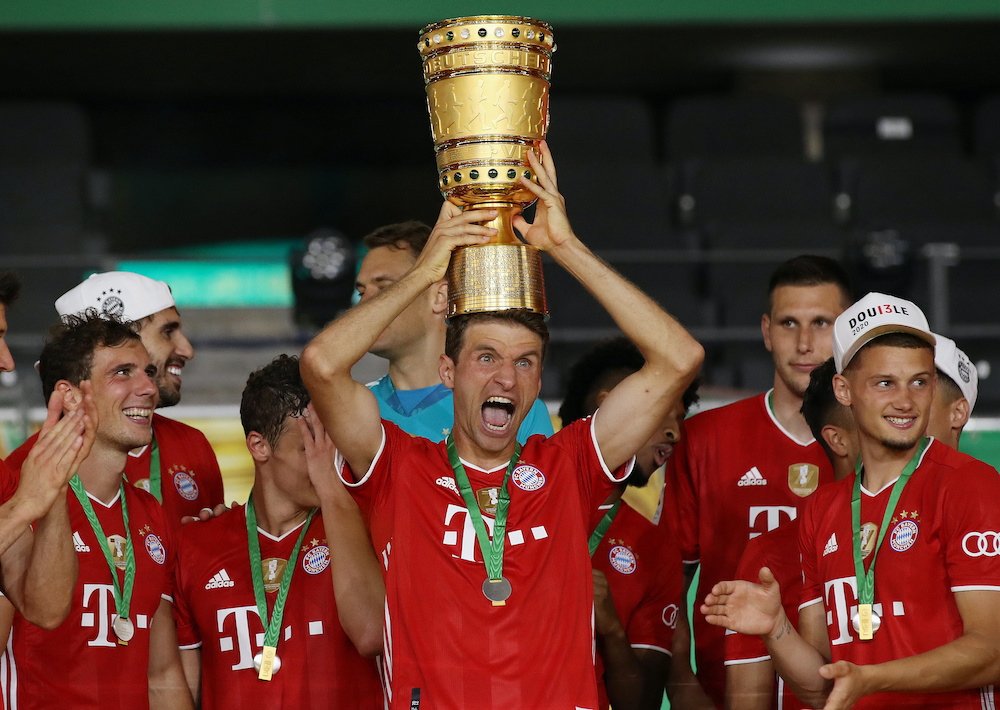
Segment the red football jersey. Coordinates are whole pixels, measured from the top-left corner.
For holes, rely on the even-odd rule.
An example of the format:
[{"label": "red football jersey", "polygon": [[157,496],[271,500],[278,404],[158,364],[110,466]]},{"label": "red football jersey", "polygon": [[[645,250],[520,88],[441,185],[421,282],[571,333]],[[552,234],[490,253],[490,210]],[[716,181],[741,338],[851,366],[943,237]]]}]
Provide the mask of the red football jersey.
[{"label": "red football jersey", "polygon": [[[779,424],[769,406],[768,393],[698,414],[686,421],[685,435],[666,466],[666,506],[673,506],[672,519],[684,563],[702,563],[696,599],[703,600],[715,583],[734,578],[740,556],[749,540],[799,516],[807,497],[819,486],[834,480],[831,466],[818,441],[797,441]],[[709,625],[701,613],[694,613],[692,621],[699,681],[720,709],[724,703],[725,675],[725,634],[723,628]]]},{"label": "red football jersey", "polygon": [[[781,591],[782,605],[789,620],[794,626],[798,626],[798,608],[802,592],[802,568],[798,544],[800,520],[796,519],[749,541],[738,566],[735,578],[759,583],[759,570],[766,565],[773,573]],[[765,645],[760,636],[735,633],[726,630],[726,666],[771,660]],[[798,699],[785,685],[781,678],[776,674],[771,707],[777,710],[808,710],[809,706]]]},{"label": "red football jersey", "polygon": [[[655,525],[624,502],[592,557],[593,568],[604,572],[607,577],[615,609],[631,646],[637,648],[654,649],[669,656],[683,589],[683,570],[679,551],[671,529],[667,525]],[[603,664],[598,654],[596,666],[600,707],[605,710],[609,707],[603,676]]]},{"label": "red football jersey", "polygon": [[[218,708],[382,708],[382,691],[374,660],[361,657],[340,626],[329,569],[330,554],[320,513],[316,514],[304,539],[288,591],[277,648],[281,666],[269,682],[259,680],[252,659],[262,649],[265,629],[259,615],[254,595],[247,538],[245,507],[239,506],[221,517],[182,528],[178,549],[174,609],[181,649],[201,648],[203,709]],[[258,529],[268,613],[272,612],[282,575],[301,530],[301,524],[278,539]]]},{"label": "red football jersey", "polygon": [[[818,603],[824,603],[833,661],[844,659],[857,664],[879,663],[928,651],[962,636],[963,626],[955,601],[955,592],[977,590],[1000,590],[1000,566],[996,562],[1000,525],[1000,477],[992,467],[933,440],[900,496],[877,556],[873,610],[882,620],[871,641],[860,641],[850,619],[858,604],[852,546],[851,498],[854,476],[819,491],[807,507],[801,524],[800,543],[805,581],[801,608]],[[981,695],[980,689],[946,693],[873,695],[860,700],[854,708],[992,708],[992,686]],[[860,517],[865,539],[875,543],[892,488],[889,484],[880,491],[872,493],[862,488]],[[864,565],[868,569],[873,555],[867,554]]]},{"label": "red football jersey", "polygon": [[[136,633],[126,646],[119,645],[111,626],[116,613],[109,567],[85,513],[72,491],[68,492],[71,526],[79,562],[79,575],[69,617],[56,630],[46,631],[27,622],[16,613],[6,656],[11,678],[4,701],[10,710],[62,707],[85,708],[148,708],[149,627],[162,599],[169,599],[175,552],[172,530],[156,500],[147,493],[125,485],[136,568],[130,611]],[[91,497],[91,502],[114,555],[120,585],[124,583],[124,527],[119,496],[108,506]]]},{"label": "red football jersey", "polygon": [[[627,474],[628,465],[613,473],[605,466],[596,445],[589,418],[574,423],[548,439],[534,435],[526,443],[509,482],[510,502],[502,573],[511,583],[512,593],[504,606],[493,606],[481,590],[487,577],[470,515],[456,485],[445,444],[410,436],[383,420],[384,441],[370,470],[357,478],[344,466],[341,473],[369,521],[376,551],[382,559],[386,593],[384,669],[388,699],[393,708],[463,709],[596,708],[597,700],[594,671],[593,603],[591,561],[587,544],[591,514]],[[493,508],[507,465],[485,472],[465,462],[465,468],[489,529],[493,528]]]},{"label": "red football jersey", "polygon": [[[18,474],[8,468],[8,466],[0,459],[0,505],[4,504],[12,498],[16,492],[19,482],[19,478]],[[20,467],[18,466],[18,472]]]},{"label": "red football jersey", "polygon": [[[154,413],[152,425],[160,455],[162,504],[175,531],[179,530],[181,518],[188,515],[195,516],[204,508],[213,508],[224,501],[223,481],[215,454],[203,433],[187,424]],[[124,472],[125,478],[134,485],[149,491],[151,449],[146,445],[136,454],[130,451]],[[13,452],[8,459],[11,468],[19,469],[38,437],[37,432]]]}]

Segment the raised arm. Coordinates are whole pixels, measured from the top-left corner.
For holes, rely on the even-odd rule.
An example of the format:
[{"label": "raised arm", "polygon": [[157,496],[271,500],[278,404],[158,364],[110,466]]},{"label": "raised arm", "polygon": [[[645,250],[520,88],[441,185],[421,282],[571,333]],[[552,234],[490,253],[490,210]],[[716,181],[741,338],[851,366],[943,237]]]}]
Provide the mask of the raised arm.
[{"label": "raised arm", "polygon": [[678,322],[664,311],[657,303],[599,259],[577,238],[568,221],[564,199],[558,191],[555,167],[547,147],[543,141],[541,163],[529,152],[529,160],[539,179],[539,185],[522,178],[522,185],[539,197],[534,224],[530,224],[522,217],[515,218],[514,225],[528,243],[548,253],[588,289],[638,348],[646,360],[644,367],[620,383],[603,402],[595,421],[595,430],[602,455],[609,468],[614,469],[629,459],[648,440],[696,375],[704,355],[703,349]]},{"label": "raised arm", "polygon": [[297,420],[303,437],[309,476],[321,502],[324,527],[331,555],[331,572],[339,622],[362,656],[373,657],[382,653],[382,627],[385,599],[385,589],[379,563],[358,507],[333,469],[335,450],[311,404],[306,412],[312,429],[304,417]]},{"label": "raised arm", "polygon": [[[79,564],[73,544],[67,502],[67,486],[90,451],[96,430],[97,416],[87,381],[81,385],[85,394],[82,406],[60,418],[63,408],[63,394],[55,391],[50,398],[47,417],[37,441],[22,466],[20,482],[16,493],[0,510],[0,571],[5,592],[10,601],[29,621],[44,628],[56,628],[69,614]],[[34,532],[28,525],[35,521]]]},{"label": "raised arm", "polygon": [[492,219],[496,213],[489,210],[473,210],[459,213],[457,207],[445,202],[438,221],[416,262],[399,281],[359,304],[325,327],[306,347],[301,358],[301,372],[316,411],[331,438],[354,472],[361,475],[369,469],[381,443],[381,425],[377,400],[363,384],[355,382],[351,376],[351,369],[368,351],[385,328],[413,301],[430,286],[444,278],[452,251],[459,246],[485,243],[495,231],[474,223]]}]

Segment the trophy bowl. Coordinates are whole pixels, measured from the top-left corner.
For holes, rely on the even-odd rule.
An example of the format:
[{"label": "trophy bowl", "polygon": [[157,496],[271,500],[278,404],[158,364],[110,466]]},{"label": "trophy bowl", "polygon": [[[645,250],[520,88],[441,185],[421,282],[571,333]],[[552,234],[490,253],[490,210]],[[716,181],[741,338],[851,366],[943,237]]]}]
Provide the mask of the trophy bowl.
[{"label": "trophy bowl", "polygon": [[423,28],[418,46],[422,58],[428,108],[439,176],[438,185],[444,197],[464,209],[496,209],[498,218],[482,224],[498,229],[498,233],[488,244],[456,249],[449,266],[449,315],[519,308],[546,314],[540,252],[518,240],[512,225],[513,218],[536,199],[519,181],[521,176],[538,183],[526,159],[529,151],[536,150],[546,134],[549,120],[548,105],[551,58],[556,47],[549,24],[523,16],[483,15],[441,21]]}]

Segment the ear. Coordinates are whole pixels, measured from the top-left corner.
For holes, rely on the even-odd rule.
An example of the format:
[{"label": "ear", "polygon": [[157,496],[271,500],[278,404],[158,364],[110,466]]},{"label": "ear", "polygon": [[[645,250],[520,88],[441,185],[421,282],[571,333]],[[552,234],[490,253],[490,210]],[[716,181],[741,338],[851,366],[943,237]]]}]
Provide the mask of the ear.
[{"label": "ear", "polygon": [[446,280],[442,280],[431,286],[432,292],[432,312],[436,315],[442,315],[447,312],[448,302],[448,284]]},{"label": "ear", "polygon": [[828,446],[837,456],[844,457],[848,456],[848,448],[847,443],[844,439],[843,432],[840,428],[833,425],[827,425],[822,428],[821,433]]},{"label": "ear", "polygon": [[54,389],[63,394],[63,410],[65,414],[74,411],[83,404],[83,393],[81,388],[73,385],[67,380],[64,379],[57,382]]},{"label": "ear", "polygon": [[268,461],[272,453],[271,448],[267,441],[259,432],[251,431],[246,438],[246,444],[248,450],[255,462],[260,463],[264,463]]},{"label": "ear", "polygon": [[454,389],[454,373],[455,365],[451,358],[445,354],[441,354],[439,360],[439,376],[443,384],[449,389]]},{"label": "ear", "polygon": [[851,407],[851,396],[849,384],[846,378],[841,374],[835,374],[833,377],[833,388],[835,396],[840,403],[847,407]]},{"label": "ear", "polygon": [[770,334],[769,330],[770,326],[770,315],[766,313],[762,315],[761,324],[761,329],[765,346],[768,351],[771,352],[772,348],[770,340]]},{"label": "ear", "polygon": [[964,397],[960,397],[951,405],[950,418],[950,427],[954,430],[956,429],[961,431],[968,422],[971,412],[968,400]]}]

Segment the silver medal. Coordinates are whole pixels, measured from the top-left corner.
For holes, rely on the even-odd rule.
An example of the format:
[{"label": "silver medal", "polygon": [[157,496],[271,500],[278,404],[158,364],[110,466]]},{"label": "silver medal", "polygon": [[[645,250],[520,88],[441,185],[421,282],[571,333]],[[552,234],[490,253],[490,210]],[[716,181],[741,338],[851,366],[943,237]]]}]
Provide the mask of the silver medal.
[{"label": "silver medal", "polygon": [[[851,623],[855,632],[860,633],[860,617],[858,611],[855,609],[851,616]],[[872,629],[873,634],[879,630],[881,622],[880,616],[876,612],[872,611],[871,617]]]},{"label": "silver medal", "polygon": [[511,596],[512,588],[510,583],[504,576],[497,580],[486,579],[483,584],[483,593],[491,602],[498,603],[506,601]]},{"label": "silver medal", "polygon": [[[257,653],[253,658],[254,670],[259,673],[262,665],[263,656],[262,653]],[[272,673],[276,673],[280,669],[281,665],[280,657],[275,654],[272,667]]]},{"label": "silver medal", "polygon": [[129,641],[134,637],[135,629],[133,622],[129,618],[116,617],[113,623],[113,629],[116,636],[122,641],[127,643]]}]

